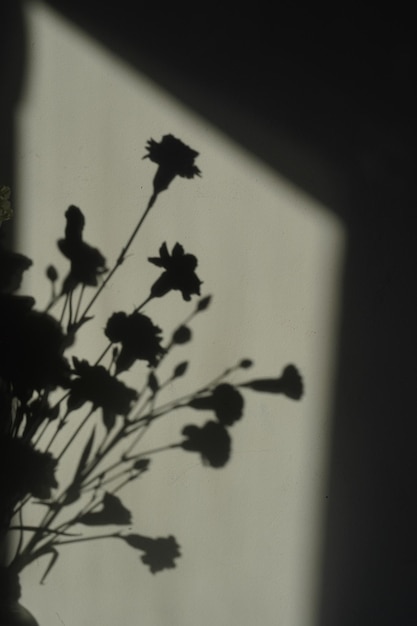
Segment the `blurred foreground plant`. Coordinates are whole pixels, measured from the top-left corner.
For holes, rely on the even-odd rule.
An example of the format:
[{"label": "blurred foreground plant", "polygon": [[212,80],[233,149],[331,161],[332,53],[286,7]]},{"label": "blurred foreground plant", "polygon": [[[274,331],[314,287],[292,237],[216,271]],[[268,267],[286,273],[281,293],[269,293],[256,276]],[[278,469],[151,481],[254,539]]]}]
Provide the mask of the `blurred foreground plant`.
[{"label": "blurred foreground plant", "polygon": [[[92,319],[90,311],[110,280],[124,261],[127,253],[159,194],[167,189],[177,175],[191,179],[202,174],[194,161],[199,154],[171,135],[165,135],[160,142],[149,140],[145,157],[157,165],[150,200],[126,244],[110,270],[103,253],[83,240],[85,217],[78,207],[70,206],[65,213],[66,223],[64,237],[58,241],[58,248],[69,262],[68,274],[61,280],[52,264],[45,271],[51,285],[51,299],[45,311],[36,310],[34,298],[18,294],[23,274],[33,263],[25,256],[0,246],[0,525],[3,559],[0,569],[0,593],[17,598],[19,594],[18,575],[28,565],[41,557],[46,557],[42,583],[64,548],[70,544],[108,538],[118,539],[141,553],[141,560],[154,573],[175,566],[181,550],[174,536],[152,538],[122,530],[132,524],[132,516],[119,497],[122,488],[148,471],[154,454],[178,448],[199,455],[203,463],[212,468],[223,468],[230,459],[232,447],[231,431],[244,414],[246,392],[281,393],[294,400],[300,399],[303,392],[302,378],[294,365],[284,366],[281,376],[230,383],[230,375],[253,367],[251,359],[243,359],[198,389],[163,403],[160,398],[163,391],[173,380],[187,376],[188,361],[180,361],[168,375],[164,374],[163,361],[175,348],[191,341],[191,321],[209,308],[212,296],[200,294],[202,282],[197,274],[198,259],[177,242],[170,251],[164,241],[159,248],[159,255],[147,259],[160,271],[145,300],[131,312],[117,311],[110,316],[104,329],[106,347],[93,363],[76,355],[79,329]],[[191,423],[182,428],[177,440],[149,450],[142,448],[143,439],[155,422],[184,407],[210,416],[204,423]],[[149,302],[161,298],[176,290],[185,302],[193,302],[190,314],[173,329],[169,339],[144,311]],[[67,485],[58,485],[57,468],[70,449],[76,448],[79,453]],[[143,384],[139,390],[128,387],[119,375],[135,367],[142,367]],[[44,513],[37,525],[25,524],[26,508],[31,501],[42,505]],[[3,220],[11,211],[9,190],[2,188]],[[116,526],[116,531],[93,534],[87,529]],[[50,313],[59,303],[63,304],[59,319]],[[14,541],[12,548],[7,550],[11,537]]]}]

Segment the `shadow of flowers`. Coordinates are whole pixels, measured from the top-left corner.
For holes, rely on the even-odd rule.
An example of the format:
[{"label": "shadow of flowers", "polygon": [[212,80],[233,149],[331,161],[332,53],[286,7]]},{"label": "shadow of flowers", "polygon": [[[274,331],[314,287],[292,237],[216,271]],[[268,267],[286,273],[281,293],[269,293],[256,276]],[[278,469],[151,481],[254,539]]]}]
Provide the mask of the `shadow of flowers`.
[{"label": "shadow of flowers", "polygon": [[[179,397],[172,397],[172,381],[187,377],[189,361],[179,359],[167,374],[167,361],[193,339],[192,325],[195,317],[209,310],[212,300],[210,295],[200,296],[202,282],[195,272],[199,261],[176,241],[170,253],[166,240],[159,246],[159,255],[146,259],[163,272],[149,288],[147,298],[130,312],[118,311],[111,314],[105,325],[103,336],[104,349],[93,363],[78,355],[78,330],[94,318],[89,313],[109,281],[119,269],[159,193],[167,189],[177,176],[190,179],[202,175],[195,163],[197,152],[172,135],[165,135],[159,143],[152,139],[148,140],[146,158],[157,165],[150,199],[132,234],[113,265],[109,269],[102,253],[82,239],[86,219],[80,208],[72,205],[65,211],[65,234],[58,242],[58,249],[69,263],[68,273],[61,279],[53,264],[48,264],[45,274],[51,285],[51,295],[45,310],[37,310],[35,298],[20,293],[23,274],[31,268],[33,262],[24,255],[7,249],[0,240],[0,447],[1,538],[4,544],[13,532],[18,538],[17,547],[0,569],[0,578],[12,597],[17,595],[19,573],[32,562],[47,557],[42,583],[67,545],[84,541],[121,539],[131,548],[142,552],[141,561],[154,573],[174,568],[181,552],[174,536],[154,538],[119,530],[103,533],[103,527],[132,526],[134,517],[118,495],[127,484],[148,472],[158,453],[175,449],[199,455],[204,466],[220,469],[230,462],[232,454],[232,432],[245,416],[245,393],[257,392],[283,395],[292,400],[300,400],[304,392],[302,377],[295,365],[286,365],[280,377],[233,381],[238,374],[253,367],[251,359],[243,359],[215,378]],[[163,442],[159,448],[144,449],[143,442],[155,421],[182,411],[193,411],[196,421],[178,428],[178,440]],[[189,314],[167,334],[145,312],[147,304],[178,296],[191,307]],[[71,474],[58,482],[60,462],[75,447],[80,452]],[[26,508],[33,501],[41,504],[45,512],[40,522],[33,526],[25,524]],[[127,386],[120,375],[129,370],[143,382],[138,390]],[[10,194],[2,199],[4,211],[10,210]],[[199,423],[202,412],[211,416]],[[56,316],[52,312],[60,305],[61,313]]]}]

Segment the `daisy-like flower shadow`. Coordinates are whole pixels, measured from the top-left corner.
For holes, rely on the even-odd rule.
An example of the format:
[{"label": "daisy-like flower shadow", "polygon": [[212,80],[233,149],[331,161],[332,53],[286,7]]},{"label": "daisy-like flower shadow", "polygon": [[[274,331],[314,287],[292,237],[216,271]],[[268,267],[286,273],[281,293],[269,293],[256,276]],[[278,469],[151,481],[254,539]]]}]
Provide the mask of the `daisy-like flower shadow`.
[{"label": "daisy-like flower shadow", "polygon": [[129,546],[144,552],[141,558],[142,562],[149,567],[150,571],[154,574],[166,569],[171,569],[176,567],[175,559],[181,557],[180,548],[176,540],[173,536],[153,538],[137,534],[119,535]]},{"label": "daisy-like flower shadow", "polygon": [[208,421],[201,427],[194,425],[186,425],[181,433],[187,437],[180,445],[184,450],[196,452],[200,453],[204,464],[209,465],[214,468],[218,468],[222,467],[228,462],[231,452],[231,439],[229,433],[223,425],[214,421]]},{"label": "daisy-like flower shadow", "polygon": [[128,370],[136,360],[143,360],[147,361],[149,366],[155,366],[158,362],[161,356],[165,353],[165,349],[161,345],[162,337],[160,328],[154,325],[151,319],[139,312],[136,311],[129,315],[123,312],[116,312],[108,320],[105,330],[106,337],[113,343],[121,343],[121,349],[116,359],[116,373]]},{"label": "daisy-like flower shadow", "polygon": [[70,392],[68,399],[68,410],[74,410],[79,408],[86,402],[91,402],[94,409],[101,408],[103,412],[103,421],[108,431],[113,428],[117,415],[126,416],[134,402],[138,399],[139,395],[137,391],[128,387],[123,383],[109,373],[103,366],[97,365],[92,366],[87,361],[78,359],[73,356],[74,372],[77,378],[72,379],[68,385]]},{"label": "daisy-like flower shadow", "polygon": [[148,158],[159,166],[153,180],[153,185],[154,193],[150,204],[153,204],[158,194],[167,189],[176,176],[190,179],[201,174],[200,169],[196,166],[194,162],[199,153],[188,146],[171,134],[163,136],[159,143],[152,139],[148,140],[146,147],[147,153],[143,158]]},{"label": "daisy-like flower shadow", "polygon": [[52,494],[52,490],[59,487],[55,476],[57,461],[50,453],[37,450],[29,443],[5,434],[0,440],[0,492],[5,503],[14,504],[28,494],[40,499],[49,499]]},{"label": "daisy-like flower shadow", "polygon": [[47,387],[51,389],[57,386],[64,386],[68,379],[70,370],[68,362],[64,356],[64,352],[69,342],[69,337],[64,333],[60,324],[57,320],[48,314],[32,309],[34,302],[29,297],[4,294],[0,298],[0,377],[7,383],[12,385],[14,395],[22,400],[30,398],[34,390],[38,391]]},{"label": "daisy-like flower shadow", "polygon": [[170,256],[166,243],[164,241],[159,250],[160,257],[149,257],[148,261],[157,266],[166,269],[156,282],[151,286],[151,297],[161,297],[173,290],[177,290],[181,292],[182,296],[185,301],[190,301],[192,295],[200,295],[200,286],[202,282],[198,277],[195,272],[198,262],[196,256],[184,252],[184,248],[178,243],[176,243]]},{"label": "daisy-like flower shadow", "polygon": [[104,257],[98,249],[91,246],[83,240],[82,235],[85,223],[84,215],[78,207],[71,205],[65,213],[66,221],[65,238],[58,240],[58,247],[61,252],[71,263],[70,271],[64,281],[62,289],[63,293],[68,293],[77,287],[79,284],[94,287],[98,285],[98,281],[100,276],[108,271],[106,267],[106,261]]}]

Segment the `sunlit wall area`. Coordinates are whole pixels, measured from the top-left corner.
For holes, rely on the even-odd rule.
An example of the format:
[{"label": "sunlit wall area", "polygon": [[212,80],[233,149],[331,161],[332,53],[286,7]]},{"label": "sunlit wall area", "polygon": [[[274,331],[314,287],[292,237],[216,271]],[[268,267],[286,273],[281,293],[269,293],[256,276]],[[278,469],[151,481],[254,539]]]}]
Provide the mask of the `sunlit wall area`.
[{"label": "sunlit wall area", "polygon": [[[203,176],[189,180],[178,177],[157,199],[126,259],[94,307],[95,319],[82,329],[74,351],[79,357],[96,358],[107,345],[102,330],[112,311],[131,311],[146,298],[159,269],[147,262],[165,241],[170,250],[177,241],[198,258],[197,274],[202,281],[202,295],[213,294],[212,306],[195,320],[193,342],[180,348],[166,365],[167,376],[178,361],[189,361],[187,376],[168,388],[167,399],[200,387],[243,358],[252,358],[255,369],[234,374],[233,380],[278,376],[287,364],[295,364],[302,374],[306,392],[300,402],[265,394],[245,394],[245,417],[233,427],[233,451],[230,463],[222,470],[202,466],[198,456],[173,450],[156,456],[150,472],[119,495],[132,513],[134,531],[153,536],[175,535],[183,552],[175,569],[152,575],[134,552],[112,539],[81,544],[64,549],[44,585],[38,585],[46,564],[39,562],[27,569],[22,576],[23,600],[44,626],[60,623],[104,624],[140,622],[143,626],[231,624],[311,626],[314,622],[321,547],[321,527],[325,509],[328,430],[336,347],[339,293],[344,241],[343,225],[326,209],[246,153],[150,81],[124,65],[40,3],[31,2],[26,9],[29,58],[25,97],[19,112],[19,141],[16,163],[19,183],[18,248],[35,261],[23,284],[23,291],[34,293],[41,309],[48,303],[50,286],[44,270],[52,262],[62,276],[69,268],[55,244],[65,231],[65,211],[70,204],[80,207],[86,217],[85,239],[104,253],[111,268],[151,196],[155,164],[144,158],[146,141],[171,133],[199,152],[196,162]],[[186,318],[194,304],[184,302],[177,291],[149,304],[145,312],[168,334]],[[178,441],[183,425],[195,421],[195,415],[186,409],[158,424],[143,445],[150,448]],[[147,367],[122,377],[138,387]],[[60,471],[71,471],[67,463]]]}]

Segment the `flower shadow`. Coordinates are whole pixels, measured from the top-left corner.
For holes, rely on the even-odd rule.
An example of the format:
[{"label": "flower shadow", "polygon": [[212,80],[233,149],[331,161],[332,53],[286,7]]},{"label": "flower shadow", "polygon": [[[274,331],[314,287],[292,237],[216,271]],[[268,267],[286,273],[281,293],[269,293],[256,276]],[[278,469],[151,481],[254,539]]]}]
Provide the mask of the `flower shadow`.
[{"label": "flower shadow", "polygon": [[[158,195],[169,187],[176,176],[191,179],[202,174],[194,162],[198,153],[172,135],[165,135],[159,143],[150,138],[145,157],[158,166],[153,182],[153,193],[143,214],[112,268],[108,270],[105,258],[99,250],[84,241],[83,234],[86,221],[81,209],[71,204],[65,212],[65,232],[57,247],[71,265],[63,280],[53,265],[48,265],[45,276],[51,282],[51,297],[45,311],[36,310],[35,298],[19,294],[23,273],[33,265],[29,258],[0,247],[0,450],[1,539],[5,539],[11,529],[19,534],[18,546],[8,565],[10,572],[18,573],[44,555],[50,559],[41,581],[50,573],[61,551],[69,544],[102,539],[121,539],[130,547],[142,552],[141,561],[153,574],[176,567],[176,561],[182,554],[174,536],[153,538],[119,529],[133,524],[133,516],[118,494],[130,482],[143,477],[157,454],[175,449],[198,455],[207,470],[224,468],[232,459],[234,433],[243,419],[246,405],[245,394],[251,391],[282,395],[298,401],[305,391],[302,377],[295,365],[286,365],[280,377],[235,381],[235,375],[254,366],[250,359],[242,359],[212,380],[177,397],[172,383],[188,374],[189,360],[179,360],[167,375],[169,357],[193,339],[192,324],[195,317],[210,309],[211,296],[200,297],[202,281],[196,273],[199,261],[177,241],[170,252],[164,241],[159,248],[159,256],[151,256],[146,259],[163,272],[148,288],[148,297],[131,312],[115,311],[107,320],[101,337],[108,345],[93,364],[74,353],[83,346],[77,334],[82,325],[94,318],[86,315],[120,265]],[[170,294],[192,306],[191,312],[175,326],[168,341],[164,332],[144,311],[149,302],[161,303]],[[172,426],[176,414],[193,411],[194,421],[178,427],[178,438],[151,449],[145,449],[143,442],[156,420],[170,417],[169,438],[175,430]],[[28,502],[40,504],[46,512],[38,526],[24,525],[23,513]],[[74,450],[77,444],[75,465],[61,482],[60,463],[70,447]],[[141,381],[139,389],[128,386],[123,378],[127,372]],[[56,318],[51,311],[60,300],[64,300],[61,316]],[[88,288],[93,294],[83,312],[80,304]],[[102,535],[103,527],[116,526],[118,530]]]}]

